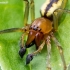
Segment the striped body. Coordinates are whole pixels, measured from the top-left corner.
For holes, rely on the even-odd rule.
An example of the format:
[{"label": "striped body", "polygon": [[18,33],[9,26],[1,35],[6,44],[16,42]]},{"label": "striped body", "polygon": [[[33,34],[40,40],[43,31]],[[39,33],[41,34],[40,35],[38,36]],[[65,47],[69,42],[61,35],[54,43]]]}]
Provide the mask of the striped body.
[{"label": "striped body", "polygon": [[41,10],[40,11],[42,16],[50,17],[56,9],[60,8],[62,4],[63,0],[46,0],[46,1],[41,8]]}]

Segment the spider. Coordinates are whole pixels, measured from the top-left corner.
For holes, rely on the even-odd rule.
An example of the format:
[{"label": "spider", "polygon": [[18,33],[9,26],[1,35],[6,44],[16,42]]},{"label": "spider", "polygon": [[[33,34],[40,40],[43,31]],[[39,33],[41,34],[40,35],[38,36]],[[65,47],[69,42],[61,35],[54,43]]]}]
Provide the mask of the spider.
[{"label": "spider", "polygon": [[[54,34],[57,30],[58,28],[58,21],[60,17],[63,12],[67,12],[70,13],[70,11],[66,10],[64,10],[67,0],[46,0],[46,1],[41,8],[40,13],[41,13],[41,17],[35,19],[35,9],[34,0],[30,0],[30,4],[31,16],[31,22],[32,22],[31,24],[27,24],[28,20],[29,10],[29,1],[27,0],[22,0],[25,2],[25,6],[24,21],[24,27],[22,28],[14,28],[2,30],[1,29],[0,34],[12,32],[19,32],[17,31],[23,32],[20,42],[20,47],[19,54],[22,59],[26,52],[26,49],[34,45],[35,43],[36,47],[36,51],[32,53],[27,55],[26,60],[26,64],[27,64],[31,63],[29,62],[32,61],[34,56],[40,52],[43,48],[46,43],[47,47],[47,53],[48,53],[47,57],[48,55],[47,60],[47,69],[50,70],[51,70],[50,60],[51,54],[51,45],[50,41],[51,43],[50,39],[52,39],[56,45],[59,51],[63,64],[63,66],[64,70],[66,70],[66,64],[63,53],[63,50],[60,44],[56,38]],[[29,35],[28,36],[26,43],[24,45],[24,37],[25,35]]]}]

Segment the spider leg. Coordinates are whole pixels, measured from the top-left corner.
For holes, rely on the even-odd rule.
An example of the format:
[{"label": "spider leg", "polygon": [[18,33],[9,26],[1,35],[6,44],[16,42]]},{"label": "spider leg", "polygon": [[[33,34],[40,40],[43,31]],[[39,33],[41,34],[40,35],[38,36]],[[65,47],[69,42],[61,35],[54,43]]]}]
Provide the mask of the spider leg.
[{"label": "spider leg", "polygon": [[53,23],[54,31],[57,31],[58,27],[58,14],[57,13],[59,12],[56,11],[54,12],[53,13]]},{"label": "spider leg", "polygon": [[63,64],[64,68],[64,70],[66,70],[66,63],[64,57],[63,50],[60,44],[56,38],[55,37],[53,33],[51,33],[52,40],[54,41],[59,51]]},{"label": "spider leg", "polygon": [[63,1],[60,7],[53,12],[53,21],[54,31],[57,31],[58,29],[58,20],[60,19],[63,12],[67,12],[70,13],[70,11],[64,10],[65,6],[66,6],[67,0],[63,0]]},{"label": "spider leg", "polygon": [[0,30],[0,34],[6,33],[17,32],[23,32],[25,30],[21,28],[9,28],[11,29]]},{"label": "spider leg", "polygon": [[33,56],[34,56],[40,52],[43,48],[45,44],[45,42],[44,40],[40,46],[39,47],[37,51],[36,49],[36,51],[32,53],[27,55],[26,60],[26,64],[29,64],[30,62],[33,58]]},{"label": "spider leg", "polygon": [[28,34],[29,30],[29,26],[27,26],[23,28],[14,28],[2,30],[1,29],[0,34],[8,33],[15,32],[24,32],[24,33],[21,38],[20,43],[20,49],[19,54],[21,57],[22,58],[26,51],[26,48],[24,46],[24,41],[23,43],[25,34]]},{"label": "spider leg", "polygon": [[[60,9],[55,10],[53,14],[53,23],[54,31],[57,31],[58,27],[58,21],[60,17],[63,12],[65,13],[69,13],[70,15],[70,10],[63,9],[59,8]],[[58,14],[58,12],[59,12],[59,13]]]},{"label": "spider leg", "polygon": [[27,27],[19,28],[13,28],[2,30],[0,30],[0,34],[6,33],[17,32],[28,32],[29,30],[29,26],[25,26]]},{"label": "spider leg", "polygon": [[27,0],[23,0],[24,2],[25,7],[24,16],[24,22],[23,20],[24,25],[26,28],[25,32],[21,37],[20,43],[20,47],[19,54],[21,58],[23,57],[26,52],[26,49],[24,45],[24,39],[26,31],[27,30],[29,30],[29,24],[27,24],[28,22],[29,10],[29,1]]},{"label": "spider leg", "polygon": [[50,61],[51,55],[50,57],[51,53],[51,45],[50,40],[50,36],[48,36],[46,40],[47,48],[48,55],[47,58],[47,66],[48,70],[51,70],[51,66]]},{"label": "spider leg", "polygon": [[25,27],[27,25],[29,13],[29,1],[27,0],[23,0],[24,2],[25,7],[24,16],[24,21],[23,22]]},{"label": "spider leg", "polygon": [[23,57],[26,52],[26,48],[24,44],[24,38],[26,34],[25,33],[21,36],[20,43],[20,47],[19,54],[21,58]]},{"label": "spider leg", "polygon": [[33,22],[35,18],[35,9],[34,0],[29,0],[31,1],[30,4],[30,8],[31,18],[31,22]]},{"label": "spider leg", "polygon": [[60,9],[56,9],[61,12],[68,13],[70,14],[70,10],[64,9],[58,8]]},{"label": "spider leg", "polygon": [[[23,0],[25,5],[25,9],[24,16],[24,23],[23,21],[24,25],[28,25],[27,24],[29,13],[29,1],[27,0]],[[30,0],[30,6],[31,18],[31,22],[33,22],[35,18],[35,11],[34,0]]]},{"label": "spider leg", "polygon": [[57,31],[58,29],[58,21],[60,18],[63,12],[58,10],[57,8],[53,13],[53,25],[54,31]]}]

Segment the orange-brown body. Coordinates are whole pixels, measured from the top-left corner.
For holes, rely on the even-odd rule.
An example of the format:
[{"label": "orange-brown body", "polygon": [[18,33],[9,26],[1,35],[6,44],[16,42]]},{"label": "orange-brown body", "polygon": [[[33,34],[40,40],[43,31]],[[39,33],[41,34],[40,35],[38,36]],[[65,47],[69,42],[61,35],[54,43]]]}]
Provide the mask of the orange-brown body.
[{"label": "orange-brown body", "polygon": [[41,42],[45,37],[46,36],[51,32],[53,28],[52,25],[52,21],[50,21],[50,20],[46,18],[41,17],[36,19],[35,18],[34,23],[33,21],[29,29],[28,40],[27,38],[26,47],[28,48],[32,46],[34,43],[36,45],[36,49],[38,49],[38,47],[39,47]]}]

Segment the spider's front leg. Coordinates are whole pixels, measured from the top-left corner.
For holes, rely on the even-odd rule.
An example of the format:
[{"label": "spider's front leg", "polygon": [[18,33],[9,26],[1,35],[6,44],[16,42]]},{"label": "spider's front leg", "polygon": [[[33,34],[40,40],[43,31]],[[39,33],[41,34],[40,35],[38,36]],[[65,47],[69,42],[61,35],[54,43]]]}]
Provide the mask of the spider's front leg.
[{"label": "spider's front leg", "polygon": [[57,31],[58,27],[58,16],[57,12],[53,12],[53,23],[54,31]]},{"label": "spider's front leg", "polygon": [[23,22],[24,26],[26,26],[28,21],[29,11],[29,1],[27,0],[23,0],[25,6],[23,7],[25,7],[24,10],[25,8],[24,15],[24,21]]},{"label": "spider's front leg", "polygon": [[30,8],[31,18],[31,22],[33,22],[35,18],[35,9],[34,0],[29,0],[31,1],[30,4]]},{"label": "spider's front leg", "polygon": [[59,26],[58,21],[59,23],[58,19],[59,21],[61,14],[62,16],[63,11],[65,13],[69,13],[70,15],[70,10],[62,9],[60,8],[56,10],[53,12],[53,25],[54,31],[57,31],[58,29],[58,24]]},{"label": "spider's front leg", "polygon": [[26,51],[26,48],[24,46],[24,41],[25,33],[26,33],[27,29],[29,29],[29,26],[27,26],[28,24],[27,25],[28,21],[29,11],[29,4],[28,0],[23,0],[25,5],[25,10],[24,15],[24,19],[23,23],[25,28],[27,28],[25,31],[25,32],[21,37],[20,42],[20,47],[19,54],[21,58],[23,57]]},{"label": "spider's front leg", "polygon": [[[66,6],[67,0],[63,0],[61,4],[58,8],[54,10],[53,15],[53,21],[54,31],[57,31],[58,29],[58,20],[60,19],[63,12],[69,12],[70,14],[70,11],[64,10],[65,6]],[[57,3],[57,5],[58,5],[58,4]]]},{"label": "spider's front leg", "polygon": [[30,0],[30,5],[29,5],[29,1],[27,0],[23,0],[25,5],[25,9],[24,16],[24,23],[23,21],[24,25],[26,25],[28,21],[29,11],[29,6],[30,6],[31,19],[31,22],[33,22],[35,18],[35,9],[34,0]]},{"label": "spider's front leg", "polygon": [[[24,21],[23,22],[25,27],[27,28],[26,31],[28,31],[30,26],[31,25],[27,24],[28,22],[29,10],[29,1],[28,0],[24,0],[25,6],[24,19]],[[23,34],[20,41],[20,47],[19,54],[21,58],[23,57],[26,52],[26,48],[24,44],[24,38],[26,34]],[[35,11],[34,0],[30,0],[30,6],[31,18],[31,22],[33,22],[35,18]],[[26,33],[26,32],[25,31],[25,33]]]}]

